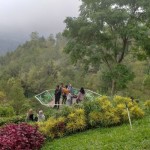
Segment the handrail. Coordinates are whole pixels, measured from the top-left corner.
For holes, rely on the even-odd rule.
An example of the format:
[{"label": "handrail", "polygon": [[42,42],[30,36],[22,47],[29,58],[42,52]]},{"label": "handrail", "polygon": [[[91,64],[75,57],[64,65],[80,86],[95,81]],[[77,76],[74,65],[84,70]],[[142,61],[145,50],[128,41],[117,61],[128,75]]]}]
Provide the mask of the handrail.
[{"label": "handrail", "polygon": [[[48,107],[56,105],[56,104],[49,104],[50,103],[47,104],[43,103],[41,99],[39,97],[43,94],[47,92],[47,93],[51,95],[49,96],[53,99],[55,97],[50,94],[50,91],[54,91],[56,89],[49,89],[51,90],[46,90],[36,95],[35,94],[35,98],[40,102],[40,104]],[[101,95],[100,94],[95,92],[88,89],[85,89],[85,91],[89,92],[98,96],[103,96]],[[74,88],[72,89],[78,90],[80,89]],[[57,104],[58,105],[65,105],[63,104]],[[42,97],[41,96],[41,98],[42,98]]]}]

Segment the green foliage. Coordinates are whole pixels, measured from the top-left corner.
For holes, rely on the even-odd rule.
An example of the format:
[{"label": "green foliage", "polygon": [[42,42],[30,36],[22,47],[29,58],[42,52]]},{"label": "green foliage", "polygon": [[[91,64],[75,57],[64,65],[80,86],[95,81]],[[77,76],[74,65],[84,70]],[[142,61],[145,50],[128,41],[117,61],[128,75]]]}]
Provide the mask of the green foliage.
[{"label": "green foliage", "polygon": [[7,106],[3,107],[5,106],[0,106],[0,117],[9,117],[14,116],[15,113],[13,108],[11,106],[7,107],[9,106],[5,107]]},{"label": "green foliage", "polygon": [[[69,133],[72,133],[78,131],[84,130],[86,126],[86,121],[84,111],[83,109],[75,109],[71,111],[72,112],[68,111],[67,115],[66,113],[62,115],[66,115],[64,117],[60,117],[56,118],[52,117],[48,119],[48,120],[44,122],[40,122],[38,123],[39,129],[43,134],[52,139],[57,137],[61,137]],[[62,111],[63,112],[64,112],[64,110]],[[66,111],[67,113],[67,110],[65,110]]]},{"label": "green foliage", "polygon": [[145,101],[144,105],[146,110],[150,111],[150,100],[146,100],[148,101]]},{"label": "green foliage", "polygon": [[[89,125],[92,126],[107,126],[118,125],[128,121],[128,113],[126,107],[126,103],[127,105],[132,119],[142,118],[144,115],[144,111],[139,107],[137,103],[132,103],[130,98],[122,97],[120,96],[116,96],[112,99],[114,100],[109,100],[107,96],[103,96],[103,97],[98,98],[94,101],[86,103],[85,104],[85,109],[87,113],[88,121]],[[92,105],[89,105],[90,104]],[[94,109],[91,109],[92,108]]]},{"label": "green foliage", "polygon": [[105,82],[105,86],[110,87],[111,87],[111,84],[110,84],[112,80],[114,80],[116,85],[115,90],[117,91],[123,89],[127,87],[127,83],[130,81],[132,81],[134,77],[134,73],[124,65],[120,64],[116,65],[118,66],[115,66],[111,72],[109,71],[103,73],[102,78],[103,82]]},{"label": "green foliage", "polygon": [[99,128],[90,130],[80,133],[68,136],[68,137],[58,139],[51,141],[47,141],[43,147],[42,150],[50,150],[48,149],[55,150],[74,150],[78,149],[83,150],[94,150],[98,149],[107,150],[117,150],[115,149],[122,150],[126,149],[129,150],[149,150],[150,145],[149,138],[150,140],[149,123],[149,119],[150,115],[142,119],[138,120],[132,122],[133,127],[133,131],[129,129],[129,124],[125,124],[121,126],[106,128]]},{"label": "green foliage", "polygon": [[96,127],[96,126],[107,127],[119,125],[124,123],[128,121],[128,112],[126,108],[126,104],[127,105],[131,116],[131,119],[138,119],[143,117],[144,116],[144,112],[136,102],[132,102],[130,98],[118,96],[115,96],[112,101],[106,96],[102,96],[92,101],[88,101],[84,103],[82,103],[82,106],[78,106],[74,105],[71,107],[63,107],[63,109],[59,111],[55,117],[50,117],[47,121],[38,123],[39,127],[39,129],[42,133],[48,137],[52,138],[59,137],[72,133],[73,133],[84,130],[87,128]]},{"label": "green foliage", "polygon": [[127,121],[128,119],[128,114],[126,109],[126,105],[128,107],[131,117],[131,118],[135,119],[138,118],[142,118],[144,116],[144,112],[136,102],[132,102],[132,100],[131,99],[127,97],[115,96],[113,100],[114,104],[114,106],[115,104],[117,108],[116,111],[119,116],[120,116],[122,121]]},{"label": "green foliage", "polygon": [[52,139],[56,137],[62,137],[65,133],[65,127],[66,129],[65,122],[65,118],[61,117],[60,117],[56,119],[52,117],[47,120],[48,121],[42,122],[38,122],[39,130],[46,136],[51,138]]},{"label": "green foliage", "polygon": [[85,129],[86,127],[86,121],[84,109],[79,109],[81,108],[77,109],[76,109],[70,113],[67,117],[67,119],[66,128],[67,132],[72,133],[77,131],[81,131]]},{"label": "green foliage", "polygon": [[0,117],[9,117],[14,116],[15,113],[13,107],[9,106],[2,106],[1,104],[0,109]]},{"label": "green foliage", "polygon": [[0,92],[0,104],[2,104],[6,103],[7,97],[5,93],[1,91]]},{"label": "green foliage", "polygon": [[25,120],[25,116],[12,116],[10,117],[0,117],[0,126],[7,124],[14,123],[18,123],[26,121]]},{"label": "green foliage", "polygon": [[[104,66],[108,70],[106,74],[107,82],[106,84],[110,84],[111,85],[106,87],[111,87],[111,94],[114,94],[116,88],[125,88],[127,82],[133,80],[133,73],[130,72],[125,65],[126,64],[122,65],[125,58],[136,45],[140,49],[139,39],[142,37],[148,37],[149,27],[145,22],[145,20],[149,20],[148,15],[149,11],[148,6],[150,6],[150,2],[143,0],[142,3],[138,1],[120,1],[116,0],[112,1],[106,1],[102,0],[94,1],[86,1],[82,0],[82,4],[80,8],[80,13],[79,17],[75,18],[67,17],[65,21],[66,25],[66,29],[64,30],[64,34],[69,40],[65,48],[65,52],[69,54],[74,63],[79,61],[86,66],[92,67],[97,67],[97,71]],[[144,40],[146,46],[148,49],[148,40]]]},{"label": "green foliage", "polygon": [[143,83],[144,88],[149,89],[150,89],[150,75],[146,75],[144,80]]},{"label": "green foliage", "polygon": [[8,96],[11,101],[10,100],[10,104],[13,108],[17,115],[23,113],[21,112],[26,112],[27,108],[29,108],[29,105],[27,105],[28,101],[25,98],[23,88],[22,89],[20,81],[13,78],[9,79],[7,84],[8,88]]}]

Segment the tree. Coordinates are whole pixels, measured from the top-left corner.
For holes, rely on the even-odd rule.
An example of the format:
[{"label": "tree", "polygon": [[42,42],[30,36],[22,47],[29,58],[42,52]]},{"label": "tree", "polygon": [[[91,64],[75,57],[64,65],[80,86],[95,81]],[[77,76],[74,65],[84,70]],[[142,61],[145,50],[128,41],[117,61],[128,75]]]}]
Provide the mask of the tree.
[{"label": "tree", "polygon": [[39,33],[37,32],[32,32],[30,35],[31,40],[36,41],[39,39]]},{"label": "tree", "polygon": [[[140,36],[149,31],[148,22],[149,24],[149,18],[148,14],[149,14],[150,1],[144,0],[82,0],[82,4],[80,8],[80,14],[78,18],[67,17],[65,21],[66,25],[66,29],[64,31],[63,35],[67,37],[69,40],[65,48],[65,52],[69,53],[74,63],[75,63],[79,60],[87,66],[91,67],[92,66],[104,64],[109,72],[113,76],[113,68],[118,68],[117,66],[124,63],[123,61],[125,57],[129,52],[137,43]],[[111,78],[111,93],[113,94],[115,91],[115,86],[118,82],[119,78],[118,80],[115,76]],[[129,77],[128,80],[132,80]],[[125,76],[121,76],[123,77],[128,78]]]},{"label": "tree", "polygon": [[7,93],[8,97],[11,102],[10,103],[11,105],[14,109],[17,115],[22,114],[20,113],[24,112],[28,109],[29,105],[28,106],[28,101],[26,101],[24,94],[23,87],[22,89],[20,80],[14,78],[10,78],[7,83],[8,88],[7,89]]}]

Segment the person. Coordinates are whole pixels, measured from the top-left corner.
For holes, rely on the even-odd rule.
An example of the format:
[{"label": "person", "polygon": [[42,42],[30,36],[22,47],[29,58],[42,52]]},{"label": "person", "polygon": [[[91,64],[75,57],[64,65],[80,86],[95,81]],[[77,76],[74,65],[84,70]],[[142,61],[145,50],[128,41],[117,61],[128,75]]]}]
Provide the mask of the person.
[{"label": "person", "polygon": [[34,116],[33,111],[34,110],[30,109],[29,110],[27,113],[26,118],[26,122],[33,121],[34,121]]},{"label": "person", "polygon": [[131,96],[130,98],[132,102],[134,102],[134,98]]},{"label": "person", "polygon": [[37,115],[38,119],[38,122],[43,121],[45,120],[45,116],[42,110],[41,109]]},{"label": "person", "polygon": [[67,95],[67,99],[66,104],[69,106],[73,105],[72,104],[72,95],[70,91],[69,92]]},{"label": "person", "polygon": [[68,85],[68,90],[69,90],[72,95],[73,93],[73,88],[71,84]]},{"label": "person", "polygon": [[67,96],[69,92],[68,87],[68,85],[66,85],[65,88],[62,89],[62,104],[66,104]]},{"label": "person", "polygon": [[55,106],[53,107],[57,107],[55,108],[59,109],[60,100],[61,94],[61,88],[60,90],[59,85],[57,85],[55,91]]},{"label": "person", "polygon": [[82,86],[77,96],[76,103],[77,103],[81,102],[84,98],[85,94],[85,91],[83,87]]}]

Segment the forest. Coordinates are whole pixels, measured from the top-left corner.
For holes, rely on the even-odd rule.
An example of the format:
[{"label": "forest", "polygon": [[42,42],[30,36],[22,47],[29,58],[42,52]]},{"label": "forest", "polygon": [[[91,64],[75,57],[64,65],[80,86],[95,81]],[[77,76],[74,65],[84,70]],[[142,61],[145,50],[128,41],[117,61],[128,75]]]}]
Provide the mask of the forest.
[{"label": "forest", "polygon": [[[83,86],[87,89],[89,89],[101,94],[110,96],[112,95],[118,95],[132,97],[136,99],[146,100],[149,98],[150,82],[150,64],[149,55],[145,51],[132,49],[126,53],[122,62],[117,64],[113,64],[109,54],[106,58],[113,69],[109,69],[103,62],[94,63],[94,65],[88,64],[84,62],[83,63],[85,56],[79,56],[80,52],[76,51],[71,58],[66,51],[68,39],[59,32],[55,37],[51,34],[47,39],[43,37],[39,37],[37,32],[32,32],[30,41],[28,41],[22,45],[19,46],[16,50],[12,52],[8,52],[5,56],[0,56],[0,85],[1,97],[11,103],[16,100],[19,103],[18,106],[23,105],[22,101],[25,99],[31,99],[37,94],[45,90],[50,89],[54,89],[56,85],[62,83],[62,82],[67,84],[71,83],[74,87],[79,88]],[[115,88],[114,93],[112,93],[112,81],[115,81]],[[100,58],[95,58],[95,61],[101,61]],[[97,57],[101,57],[101,55],[96,55]],[[95,54],[93,51],[93,55]],[[13,103],[18,104],[16,102]]]}]

